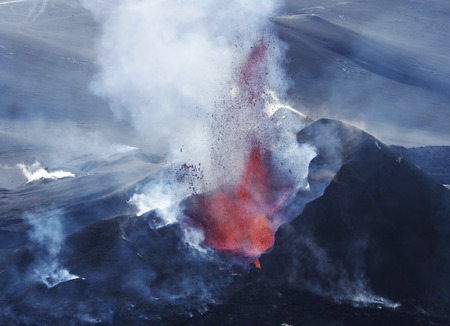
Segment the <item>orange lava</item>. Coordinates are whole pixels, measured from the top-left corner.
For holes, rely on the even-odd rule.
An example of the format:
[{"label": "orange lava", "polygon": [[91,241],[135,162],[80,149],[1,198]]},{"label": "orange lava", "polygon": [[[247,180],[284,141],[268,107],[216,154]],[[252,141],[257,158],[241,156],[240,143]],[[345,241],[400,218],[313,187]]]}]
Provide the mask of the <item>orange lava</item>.
[{"label": "orange lava", "polygon": [[205,235],[205,243],[216,250],[233,252],[249,258],[255,258],[274,245],[274,232],[270,220],[270,215],[275,209],[270,203],[270,192],[268,172],[263,164],[260,146],[255,146],[250,153],[242,179],[237,186],[224,189],[219,189],[209,194],[199,196],[195,210],[188,213],[203,230]]},{"label": "orange lava", "polygon": [[[275,239],[275,232],[280,223],[271,220],[273,215],[286,200],[286,194],[274,191],[271,183],[274,173],[270,169],[270,155],[262,149],[257,136],[252,137],[249,130],[246,140],[253,139],[241,179],[235,185],[224,185],[210,192],[201,194],[195,194],[185,212],[191,219],[195,227],[200,228],[205,236],[204,243],[217,251],[233,253],[245,258],[248,263],[253,263],[257,268],[261,267],[258,259],[260,255],[273,246]],[[264,93],[268,75],[266,59],[269,47],[263,37],[253,47],[245,63],[240,70],[240,78],[241,94],[229,109],[236,115],[242,114],[242,109],[251,110],[249,114],[254,114],[254,118],[260,118],[258,114],[264,107],[261,98]],[[237,125],[236,129],[241,130],[243,126]]]}]

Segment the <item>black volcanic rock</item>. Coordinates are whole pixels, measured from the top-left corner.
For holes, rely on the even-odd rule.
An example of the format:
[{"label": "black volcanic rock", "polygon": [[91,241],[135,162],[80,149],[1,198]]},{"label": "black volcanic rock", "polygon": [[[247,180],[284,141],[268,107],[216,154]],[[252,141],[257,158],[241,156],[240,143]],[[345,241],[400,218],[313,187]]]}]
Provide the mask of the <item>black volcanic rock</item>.
[{"label": "black volcanic rock", "polygon": [[311,142],[318,148],[318,155],[311,163],[310,183],[313,190],[320,191],[326,182],[330,182],[322,196],[307,204],[300,216],[290,223],[284,225],[278,230],[273,250],[261,258],[263,270],[284,285],[304,288],[339,299],[378,300],[377,295],[401,302],[449,302],[450,296],[450,192],[412,164],[393,153],[387,146],[361,130],[336,121],[323,119],[313,123],[298,134],[299,142]]},{"label": "black volcanic rock", "polygon": [[[206,304],[218,302],[233,292],[223,291],[231,282],[234,277],[231,270],[211,252],[201,253],[192,249],[185,243],[182,229],[179,224],[169,225],[157,229],[148,224],[155,217],[151,215],[145,216],[120,216],[94,222],[67,237],[57,257],[51,257],[52,261],[46,261],[49,268],[64,268],[77,278],[63,280],[49,287],[34,276],[33,272],[42,260],[38,253],[25,246],[12,250],[4,250],[0,252],[0,260],[2,271],[0,305],[9,311],[0,317],[0,324],[43,324],[68,325],[91,324],[96,320],[95,324],[173,324],[169,321],[180,319],[185,320],[190,314],[202,309]],[[25,317],[22,321],[16,316],[34,316],[31,322]],[[232,286],[241,287],[239,279]],[[70,318],[66,323],[60,322],[65,318]]]},{"label": "black volcanic rock", "polygon": [[121,297],[133,301],[145,301],[148,306],[158,306],[176,302],[183,306],[205,301],[230,281],[230,275],[221,267],[221,263],[212,256],[202,255],[189,248],[184,239],[180,225],[176,224],[154,229],[149,226],[149,216],[140,217],[122,216],[94,223],[67,238],[65,252],[61,255],[65,266],[72,272],[86,280],[90,285],[92,298],[98,296],[108,298]]},{"label": "black volcanic rock", "polygon": [[[0,252],[1,282],[0,305],[4,308],[0,324],[58,324],[71,325],[98,324],[223,325],[276,324],[345,325],[376,325],[385,324],[406,325],[432,323],[439,325],[448,324],[449,317],[440,307],[449,305],[449,232],[450,192],[373,137],[358,129],[333,120],[320,120],[309,125],[298,134],[298,142],[313,144],[319,153],[311,162],[308,177],[311,190],[300,192],[295,203],[286,210],[289,214],[296,212],[297,218],[281,227],[276,234],[276,242],[271,251],[260,258],[262,270],[237,264],[234,256],[194,250],[186,242],[186,227],[181,223],[159,227],[158,210],[139,217],[124,214],[108,215],[103,219],[89,218],[89,205],[73,214],[86,221],[68,229],[61,241],[48,239],[59,250],[57,254],[40,242],[33,241],[31,219],[3,219],[1,227],[5,234],[17,234],[17,239],[11,236],[5,238]],[[56,268],[79,278],[66,278],[49,286],[43,277]],[[403,304],[400,309],[378,309],[383,306],[396,307],[394,301]],[[427,314],[414,308],[419,304],[427,309]],[[104,202],[106,207],[115,200],[113,196]],[[52,218],[52,214],[43,214],[40,219]],[[364,306],[356,309],[354,303]],[[94,203],[104,203],[99,198]]]}]

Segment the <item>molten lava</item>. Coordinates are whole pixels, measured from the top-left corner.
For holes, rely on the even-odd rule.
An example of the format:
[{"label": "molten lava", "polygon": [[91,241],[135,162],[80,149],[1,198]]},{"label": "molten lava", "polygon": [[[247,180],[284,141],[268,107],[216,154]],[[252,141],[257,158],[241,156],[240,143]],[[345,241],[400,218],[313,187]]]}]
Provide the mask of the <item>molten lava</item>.
[{"label": "molten lava", "polygon": [[263,165],[262,152],[260,146],[254,146],[249,156],[244,173],[239,184],[235,187],[230,186],[215,190],[211,193],[199,195],[194,209],[187,212],[204,232],[206,244],[216,250],[232,252],[248,258],[257,258],[274,244],[274,227],[271,222],[271,216],[280,206],[279,202],[274,203],[270,187],[270,180],[267,166]]},{"label": "molten lava", "polygon": [[[239,135],[235,137],[229,133],[229,139],[238,142],[232,145],[234,149],[247,151],[245,164],[239,181],[232,184],[225,184],[207,193],[199,194],[194,193],[185,212],[191,219],[193,226],[202,230],[204,235],[204,243],[217,251],[232,253],[245,258],[246,262],[253,262],[257,269],[261,267],[257,259],[264,252],[273,246],[274,242],[275,232],[280,223],[272,220],[274,214],[286,200],[286,193],[282,191],[274,191],[273,187],[275,171],[271,171],[270,152],[262,147],[261,135],[258,130],[264,111],[264,95],[266,90],[268,74],[267,62],[268,46],[265,39],[261,38],[252,48],[244,64],[239,71],[239,92],[225,108],[223,116],[229,113],[230,119],[224,119],[227,124],[232,124],[234,133]],[[217,167],[225,172],[232,171],[234,162],[228,162],[224,164],[218,163]],[[220,152],[221,145],[216,152],[216,157],[222,158],[227,152]],[[219,133],[217,139],[221,140],[223,135]]]}]

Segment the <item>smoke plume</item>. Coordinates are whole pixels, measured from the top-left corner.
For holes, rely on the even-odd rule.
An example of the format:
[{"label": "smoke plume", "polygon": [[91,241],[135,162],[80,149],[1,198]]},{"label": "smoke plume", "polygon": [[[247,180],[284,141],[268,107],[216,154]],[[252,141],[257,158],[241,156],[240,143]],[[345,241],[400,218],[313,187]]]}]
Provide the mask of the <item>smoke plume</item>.
[{"label": "smoke plume", "polygon": [[[268,0],[252,2],[237,0],[225,2],[192,0],[188,1],[151,1],[127,0],[106,4],[101,1],[87,1],[83,4],[103,26],[103,33],[98,44],[100,71],[91,85],[93,92],[107,100],[116,117],[131,123],[149,151],[167,153],[167,169],[154,178],[150,183],[138,189],[129,202],[137,206],[139,215],[157,208],[163,217],[162,225],[178,222],[183,215],[181,204],[188,196],[218,189],[231,198],[226,199],[220,194],[206,205],[224,205],[222,210],[227,211],[235,191],[239,190],[239,205],[252,206],[232,215],[239,219],[242,214],[264,219],[264,224],[269,233],[274,232],[282,221],[268,222],[265,210],[272,213],[294,197],[295,191],[308,188],[306,177],[309,162],[316,154],[311,146],[297,144],[295,135],[306,123],[305,117],[283,102],[284,95],[291,84],[283,69],[286,46],[275,34],[270,18],[278,8],[277,2]],[[231,228],[238,229],[248,224],[236,223],[230,222]],[[216,216],[217,226],[226,223],[223,216]],[[257,190],[248,190],[256,180]],[[204,239],[200,233],[195,239]],[[262,177],[270,173],[270,178]]]},{"label": "smoke plume", "polygon": [[21,170],[23,174],[26,178],[28,183],[42,179],[58,179],[70,177],[76,177],[73,173],[66,171],[61,170],[57,170],[49,172],[47,168],[42,167],[41,163],[36,160],[33,164],[27,165],[23,163],[17,164],[17,167]]},{"label": "smoke plume", "polygon": [[42,212],[28,213],[24,214],[24,219],[32,226],[28,234],[31,241],[30,246],[35,257],[36,261],[31,277],[36,280],[42,282],[49,288],[63,282],[78,278],[78,276],[72,274],[65,268],[61,266],[58,257],[62,248],[64,239],[61,220],[63,215],[59,210],[51,210]]},{"label": "smoke plume", "polygon": [[[174,156],[179,156],[179,149],[183,147],[183,156],[196,155],[206,150],[210,144],[204,142],[210,124],[208,114],[212,114],[223,99],[228,97],[235,81],[236,68],[240,66],[257,43],[268,29],[268,18],[276,9],[276,1],[260,1],[253,3],[235,0],[224,3],[213,1],[134,1],[128,0],[106,5],[101,1],[86,1],[85,6],[103,23],[103,34],[98,45],[99,61],[102,68],[92,85],[93,91],[108,100],[113,111],[118,118],[127,119],[133,124],[150,147],[167,151],[168,145]],[[279,42],[271,42],[268,87],[283,92],[287,85],[280,65],[284,46]]]}]

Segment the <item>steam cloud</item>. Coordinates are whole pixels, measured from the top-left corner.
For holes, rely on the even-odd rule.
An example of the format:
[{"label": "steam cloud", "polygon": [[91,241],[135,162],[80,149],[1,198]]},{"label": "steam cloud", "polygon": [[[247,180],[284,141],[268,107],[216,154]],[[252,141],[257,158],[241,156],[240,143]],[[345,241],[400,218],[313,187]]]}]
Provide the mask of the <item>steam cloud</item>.
[{"label": "steam cloud", "polygon": [[57,210],[53,211],[51,210],[46,212],[28,213],[24,214],[24,219],[32,226],[28,234],[31,241],[30,245],[35,256],[36,262],[33,272],[32,278],[42,282],[49,288],[63,282],[78,278],[78,276],[71,274],[67,269],[62,267],[58,260],[58,256],[62,248],[64,238],[62,230],[62,213]]},{"label": "steam cloud", "polygon": [[84,5],[103,26],[103,34],[98,44],[100,71],[91,86],[94,93],[108,100],[116,118],[130,121],[149,150],[166,153],[169,164],[166,170],[155,177],[153,181],[137,190],[128,202],[137,206],[139,215],[153,209],[159,209],[164,219],[162,225],[177,222],[181,213],[177,204],[193,193],[205,192],[227,184],[236,184],[243,174],[251,148],[255,143],[269,150],[280,180],[289,179],[295,189],[308,189],[307,178],[308,165],[316,151],[310,146],[297,144],[295,135],[306,123],[305,117],[283,102],[284,94],[291,85],[283,70],[283,63],[286,45],[274,34],[270,20],[280,5],[275,1],[266,0],[251,2],[235,0],[225,2],[192,0],[188,1],[152,1],[126,0],[106,4],[102,1],[84,1]]},{"label": "steam cloud", "polygon": [[[236,70],[268,28],[268,17],[277,7],[274,1],[260,1],[252,3],[236,0],[223,3],[212,1],[128,1],[107,5],[100,1],[87,1],[83,4],[103,23],[103,34],[99,47],[99,58],[102,70],[92,85],[93,92],[109,100],[116,117],[130,120],[152,149],[157,148],[166,152],[169,145],[173,156],[179,156],[179,149],[183,146],[183,158],[189,155],[198,157],[199,153],[207,154],[209,144],[204,142],[209,127],[208,114],[212,114],[220,101],[229,96]],[[279,42],[273,42],[271,46],[268,87],[282,94],[289,85],[280,66],[284,46]]]},{"label": "steam cloud", "polygon": [[42,179],[58,179],[70,177],[76,177],[73,173],[67,171],[59,170],[54,171],[50,172],[42,166],[40,162],[36,161],[36,162],[30,165],[26,165],[22,163],[17,164],[17,167],[21,170],[23,174],[27,179],[27,183],[28,183]]},{"label": "steam cloud", "polygon": [[[295,284],[303,286],[311,292],[322,296],[329,297],[338,302],[350,302],[355,306],[370,306],[387,307],[393,309],[400,307],[400,304],[383,297],[375,294],[371,291],[369,283],[361,270],[354,273],[350,273],[343,267],[341,263],[330,258],[326,251],[317,244],[313,238],[302,235],[297,238],[295,242],[302,247],[302,255],[293,255],[293,268],[290,270],[289,281]],[[311,265],[315,265],[315,276],[311,277],[309,269]],[[309,257],[310,261],[306,261],[305,257]]]}]

